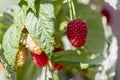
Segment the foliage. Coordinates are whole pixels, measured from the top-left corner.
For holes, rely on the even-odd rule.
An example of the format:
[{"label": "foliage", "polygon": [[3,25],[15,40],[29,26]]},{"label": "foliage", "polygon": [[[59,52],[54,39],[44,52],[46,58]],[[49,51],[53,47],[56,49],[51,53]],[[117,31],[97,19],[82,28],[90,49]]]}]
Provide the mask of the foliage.
[{"label": "foliage", "polygon": [[[29,33],[30,35],[34,40],[46,53],[49,57],[52,63],[59,63],[65,66],[67,70],[67,68],[71,67],[70,68],[74,69],[74,68],[81,71],[85,69],[88,70],[94,68],[96,68],[101,65],[106,58],[105,54],[109,56],[109,49],[111,42],[111,38],[110,37],[113,37],[112,32],[109,37],[109,38],[107,38],[105,33],[106,31],[102,23],[102,17],[100,13],[95,10],[93,10],[89,4],[85,5],[81,3],[78,3],[77,0],[73,0],[73,1],[75,5],[75,9],[77,18],[79,18],[85,21],[88,25],[88,35],[86,43],[84,47],[80,48],[76,48],[72,49],[74,47],[70,45],[71,49],[58,52],[56,54],[52,54],[52,52],[57,45],[57,47],[61,47],[65,49],[65,41],[62,41],[63,37],[66,35],[65,30],[66,32],[66,27],[68,20],[66,17],[70,16],[69,12],[69,8],[68,3],[63,0],[11,0],[6,4],[5,5],[6,0],[0,0],[0,3],[4,3],[0,6],[0,11],[2,15],[2,17],[0,17],[0,44],[1,42],[2,46],[0,49],[0,56],[2,57],[1,61],[5,68],[6,76],[11,80],[27,80],[25,79],[31,80],[39,78],[41,80],[46,80],[51,78],[52,77],[47,75],[51,75],[55,77],[56,75],[50,67],[49,68],[47,64],[45,68],[39,68],[34,65],[29,54],[30,53],[28,50],[27,57],[27,61],[26,61],[24,66],[23,67],[19,67],[15,65],[16,55],[19,49],[19,46],[21,43],[26,45],[25,41],[26,37],[24,35],[28,34]],[[5,10],[9,5],[11,12],[12,13],[7,13]],[[26,28],[26,32],[22,31]],[[93,79],[93,77],[90,78]]]}]

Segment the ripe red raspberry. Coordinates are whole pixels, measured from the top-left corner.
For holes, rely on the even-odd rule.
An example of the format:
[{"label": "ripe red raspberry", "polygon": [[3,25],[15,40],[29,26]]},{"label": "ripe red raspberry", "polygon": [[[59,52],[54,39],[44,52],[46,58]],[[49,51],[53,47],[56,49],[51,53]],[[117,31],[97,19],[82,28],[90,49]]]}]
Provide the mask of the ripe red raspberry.
[{"label": "ripe red raspberry", "polygon": [[68,23],[66,33],[69,40],[73,46],[78,47],[84,46],[84,45],[86,41],[88,30],[86,22],[83,22],[85,21],[78,19],[74,19],[76,20],[73,20]]},{"label": "ripe red raspberry", "polygon": [[40,55],[38,54],[36,54],[32,52],[31,53],[32,58],[35,64],[39,67],[43,67],[47,64],[49,59],[45,52],[43,50]]},{"label": "ripe red raspberry", "polygon": [[104,7],[101,11],[101,14],[105,16],[107,19],[107,23],[110,24],[111,20],[111,16],[110,11],[105,8]]},{"label": "ripe red raspberry", "polygon": [[[57,69],[59,71],[64,69],[64,66],[59,63],[54,63],[53,65],[52,63],[52,68],[55,69]],[[61,48],[55,48],[53,51],[54,53],[57,52],[64,50]]]},{"label": "ripe red raspberry", "polygon": [[105,2],[102,6],[101,11],[100,13],[104,16],[105,16],[107,20],[107,24],[110,25],[112,24],[110,23],[112,23],[114,19],[114,15],[117,15],[115,14],[116,12],[116,11],[110,4],[106,3]]},{"label": "ripe red raspberry", "polygon": [[55,48],[53,51],[53,53],[58,52],[64,50],[61,48]]},{"label": "ripe red raspberry", "polygon": [[57,69],[58,71],[63,70],[64,66],[58,63],[54,63],[52,66],[53,69]]}]

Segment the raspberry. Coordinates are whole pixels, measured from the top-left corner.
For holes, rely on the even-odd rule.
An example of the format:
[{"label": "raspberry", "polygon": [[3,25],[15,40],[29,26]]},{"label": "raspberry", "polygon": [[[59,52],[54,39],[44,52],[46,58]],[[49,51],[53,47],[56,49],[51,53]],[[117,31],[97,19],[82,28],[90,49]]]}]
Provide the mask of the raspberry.
[{"label": "raspberry", "polygon": [[27,52],[27,47],[26,49],[24,45],[20,45],[19,50],[17,53],[16,60],[15,62],[17,66],[18,66],[22,67],[24,64],[26,60]]},{"label": "raspberry", "polygon": [[36,54],[40,54],[42,51],[42,50],[31,37],[28,33],[27,39],[26,37],[26,42],[28,49],[32,52]]},{"label": "raspberry", "polygon": [[39,67],[43,67],[47,64],[49,59],[45,52],[43,50],[40,55],[38,54],[36,54],[32,52],[31,53],[32,58],[35,64]]},{"label": "raspberry", "polygon": [[64,50],[61,48],[56,48],[52,51],[54,52],[58,52]]},{"label": "raspberry", "polygon": [[76,20],[73,20],[68,23],[66,33],[68,38],[72,45],[76,47],[80,47],[85,46],[83,45],[87,42],[86,41],[88,30],[86,22],[83,21],[79,19],[74,19]]},{"label": "raspberry", "polygon": [[102,9],[101,7],[101,12],[100,13],[104,16],[105,16],[107,20],[107,24],[110,25],[113,20],[114,16],[112,15],[115,15],[115,11],[116,12],[114,8],[111,6],[109,5],[111,4],[105,3],[104,2]]},{"label": "raspberry", "polygon": [[[58,63],[54,63],[53,65],[52,63],[52,68],[55,69],[59,70],[57,71],[63,70],[64,66]],[[56,48],[52,51],[55,52],[62,51],[64,49],[60,48]]]},{"label": "raspberry", "polygon": [[111,16],[110,11],[105,8],[104,7],[101,11],[101,14],[105,16],[107,19],[107,23],[110,24],[111,20]]},{"label": "raspberry", "polygon": [[52,66],[53,69],[56,69],[60,71],[61,70],[63,70],[64,66],[58,63],[54,63]]}]

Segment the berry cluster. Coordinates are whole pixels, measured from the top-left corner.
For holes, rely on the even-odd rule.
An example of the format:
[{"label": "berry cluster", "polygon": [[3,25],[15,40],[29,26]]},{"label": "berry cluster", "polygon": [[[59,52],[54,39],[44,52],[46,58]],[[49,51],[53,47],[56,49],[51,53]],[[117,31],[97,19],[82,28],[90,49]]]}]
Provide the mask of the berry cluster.
[{"label": "berry cluster", "polygon": [[28,35],[26,39],[27,46],[31,53],[32,58],[34,63],[39,67],[43,67],[47,64],[49,59],[45,52],[42,50],[32,38],[28,33]]},{"label": "berry cluster", "polygon": [[[39,67],[43,67],[47,65],[48,63],[48,61],[50,61],[47,55],[35,42],[31,37],[32,36],[28,35],[26,41],[28,49],[31,51],[31,55],[34,63]],[[63,65],[59,64],[60,63],[56,63],[52,64],[51,62],[52,66],[51,68],[53,69],[62,70],[64,68]],[[53,53],[56,52],[63,50],[64,49],[59,48],[55,48],[53,51]]]},{"label": "berry cluster", "polygon": [[[83,21],[79,19],[74,19],[76,20],[73,20],[69,22],[68,21],[67,31],[66,29],[67,36],[72,45],[76,47],[80,47],[84,46],[84,45],[86,41],[88,30],[86,22]],[[63,70],[64,66],[61,64],[57,62],[55,63],[51,63],[51,60],[50,62],[49,58],[45,52],[41,49],[39,45],[37,45],[37,44],[32,37],[28,34],[26,38],[26,44],[28,49],[30,50],[33,61],[38,67],[43,67],[47,65],[48,63],[52,65],[48,65],[53,69],[55,69],[61,71],[59,70]],[[16,63],[18,66],[22,66],[24,63],[24,61],[21,61],[26,59],[26,52],[27,54],[25,46],[24,47],[20,47],[20,50],[18,51]],[[55,48],[53,51],[53,53],[55,53],[64,50],[61,48]]]}]

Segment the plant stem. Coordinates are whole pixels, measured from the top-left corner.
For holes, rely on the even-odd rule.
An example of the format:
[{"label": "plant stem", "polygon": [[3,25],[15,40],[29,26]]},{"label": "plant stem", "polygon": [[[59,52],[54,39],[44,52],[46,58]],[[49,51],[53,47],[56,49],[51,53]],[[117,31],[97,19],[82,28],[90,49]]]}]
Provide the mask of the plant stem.
[{"label": "plant stem", "polygon": [[45,80],[47,80],[47,67],[46,65],[45,74]]},{"label": "plant stem", "polygon": [[73,0],[71,0],[72,12],[73,12],[74,20],[76,18],[76,14],[74,5]]},{"label": "plant stem", "polygon": [[73,0],[68,0],[69,7],[70,19],[71,20],[72,20],[76,18],[76,14],[74,5]]},{"label": "plant stem", "polygon": [[70,19],[71,21],[73,19],[72,15],[72,11],[71,0],[68,0],[69,6],[69,7]]}]

